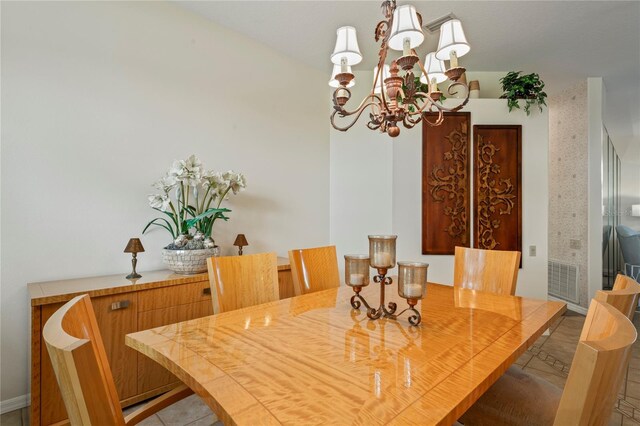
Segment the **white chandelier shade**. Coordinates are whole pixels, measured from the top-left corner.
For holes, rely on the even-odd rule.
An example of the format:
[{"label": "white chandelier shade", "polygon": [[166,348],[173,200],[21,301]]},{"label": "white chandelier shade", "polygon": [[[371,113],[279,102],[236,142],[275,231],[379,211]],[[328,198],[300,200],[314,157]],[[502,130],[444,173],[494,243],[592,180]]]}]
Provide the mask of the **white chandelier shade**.
[{"label": "white chandelier shade", "polygon": [[455,53],[457,57],[461,57],[470,51],[470,47],[465,36],[460,20],[456,19],[452,19],[442,24],[440,31],[440,35],[438,49],[435,55],[437,59],[444,60],[449,60],[451,51]]},{"label": "white chandelier shade", "polygon": [[424,40],[424,35],[421,28],[421,24],[414,6],[410,5],[403,5],[395,9],[393,16],[393,20],[391,32],[388,42],[389,48],[396,50],[403,51],[404,39],[409,39],[411,49],[418,47]]},{"label": "white chandelier shade", "polygon": [[427,73],[426,77],[423,72],[420,78],[420,81],[425,84],[429,84],[430,80],[435,78],[437,84],[441,83],[447,80],[447,77],[445,73],[446,69],[445,66],[444,61],[437,59],[435,53],[431,52],[432,53],[428,53],[425,59],[424,68]]},{"label": "white chandelier shade", "polygon": [[[330,88],[331,87],[336,88],[340,87],[340,83],[335,78],[335,76],[339,73],[341,73],[341,66],[339,65],[334,64],[333,69],[329,83]],[[355,84],[355,78],[348,83],[346,87],[349,88],[353,87]],[[347,66],[347,71],[345,72],[352,73],[352,71],[351,66]]]},{"label": "white chandelier shade", "polygon": [[[374,90],[375,95],[376,94],[381,94],[383,85],[386,78],[390,77],[390,66],[386,64],[385,64],[383,68],[383,70],[380,77],[376,83]],[[374,82],[376,77],[378,73],[378,67],[377,65],[374,69]]]},{"label": "white chandelier shade", "polygon": [[346,60],[346,65],[352,66],[362,62],[362,56],[359,49],[356,34],[356,28],[349,26],[338,28],[337,33],[337,38],[334,50],[331,56],[331,60],[333,64],[340,65],[343,58]]}]

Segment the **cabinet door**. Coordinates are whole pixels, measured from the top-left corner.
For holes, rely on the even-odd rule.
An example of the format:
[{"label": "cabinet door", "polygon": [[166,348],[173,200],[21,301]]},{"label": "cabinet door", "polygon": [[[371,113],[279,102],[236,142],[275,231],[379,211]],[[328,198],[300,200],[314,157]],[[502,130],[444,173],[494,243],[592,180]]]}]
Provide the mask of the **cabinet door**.
[{"label": "cabinet door", "polygon": [[[137,364],[137,351],[125,346],[125,335],[136,331],[137,320],[136,309],[136,293],[125,293],[123,294],[93,298],[92,303],[109,363],[114,379],[119,398],[122,400],[135,395],[137,390],[136,378]],[[46,347],[43,340],[41,347],[41,424],[48,425],[66,419],[67,415]],[[63,303],[42,306],[42,326]]]},{"label": "cabinet door", "polygon": [[[138,327],[139,331],[189,320],[213,314],[212,303],[210,299],[199,302],[146,311],[138,313]],[[163,367],[154,361],[141,354],[138,357],[138,395],[168,385],[179,382],[177,378]]]},{"label": "cabinet door", "polygon": [[92,303],[116,387],[120,400],[126,399],[136,395],[137,391],[137,351],[125,345],[125,335],[137,331],[137,293],[126,293],[117,295],[100,297],[92,299]]}]

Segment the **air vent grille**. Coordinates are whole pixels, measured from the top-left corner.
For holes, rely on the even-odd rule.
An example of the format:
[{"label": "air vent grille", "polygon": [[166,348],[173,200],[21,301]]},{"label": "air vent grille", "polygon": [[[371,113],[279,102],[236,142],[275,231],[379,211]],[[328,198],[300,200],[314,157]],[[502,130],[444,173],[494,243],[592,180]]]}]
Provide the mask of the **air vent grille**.
[{"label": "air vent grille", "polygon": [[548,291],[549,295],[574,303],[579,303],[578,286],[578,265],[549,259],[548,264]]}]

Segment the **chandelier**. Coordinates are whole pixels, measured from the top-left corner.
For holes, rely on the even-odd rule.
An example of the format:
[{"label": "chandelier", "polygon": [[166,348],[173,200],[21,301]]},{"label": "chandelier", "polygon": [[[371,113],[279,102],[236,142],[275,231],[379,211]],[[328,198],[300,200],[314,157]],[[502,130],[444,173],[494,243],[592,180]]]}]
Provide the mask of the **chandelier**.
[{"label": "chandelier", "polygon": [[[462,109],[469,99],[469,89],[465,82],[458,81],[467,69],[458,65],[458,58],[471,51],[459,19],[450,19],[441,25],[437,52],[427,53],[424,63],[420,61],[415,50],[424,40],[421,17],[412,5],[396,6],[396,0],[388,0],[382,2],[382,11],[385,18],[375,26],[375,42],[381,42],[378,64],[375,68],[372,89],[356,109],[349,111],[345,107],[351,96],[350,88],[356,83],[351,68],[362,61],[354,27],[346,26],[338,29],[336,45],[331,57],[334,68],[329,85],[336,88],[333,94],[334,109],[330,118],[332,126],[337,130],[346,131],[354,125],[366,109],[370,107],[368,129],[385,132],[393,138],[400,134],[399,123],[409,129],[422,121],[433,127],[443,123],[443,112],[454,112]],[[448,79],[452,81],[447,90],[447,94],[454,95],[460,90],[464,90],[464,97],[458,106],[446,108],[440,101],[443,95],[437,86]],[[387,64],[389,49],[401,51],[403,55]],[[417,65],[421,74],[419,80],[415,77],[413,69]],[[336,117],[347,122],[343,125],[336,124]],[[433,121],[429,120],[428,112],[436,113]],[[449,60],[449,69],[445,67],[444,60]],[[404,76],[399,75],[402,69]]]}]

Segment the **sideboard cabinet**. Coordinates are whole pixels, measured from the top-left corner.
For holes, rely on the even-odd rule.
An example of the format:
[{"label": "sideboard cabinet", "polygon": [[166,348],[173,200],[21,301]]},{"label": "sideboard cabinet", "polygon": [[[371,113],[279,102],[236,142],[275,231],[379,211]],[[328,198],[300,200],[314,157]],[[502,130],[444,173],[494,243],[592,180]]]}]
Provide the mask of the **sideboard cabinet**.
[{"label": "sideboard cabinet", "polygon": [[[177,275],[169,271],[142,272],[142,278],[135,280],[124,279],[125,274],[28,284],[32,313],[31,376],[31,424],[36,425],[49,425],[66,422],[67,416],[42,334],[42,328],[51,315],[67,301],[80,294],[90,295],[117,390],[123,407],[129,406],[167,391],[179,384],[177,379],[160,365],[125,345],[125,334],[213,314],[211,292],[207,274]],[[293,285],[288,259],[278,257],[278,273],[281,299],[293,296]]]}]

